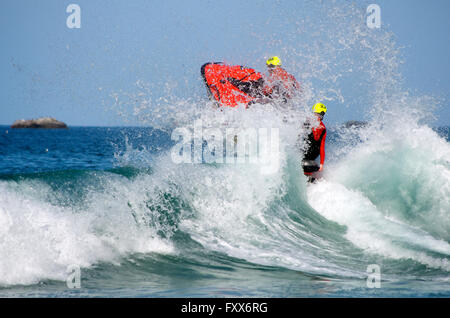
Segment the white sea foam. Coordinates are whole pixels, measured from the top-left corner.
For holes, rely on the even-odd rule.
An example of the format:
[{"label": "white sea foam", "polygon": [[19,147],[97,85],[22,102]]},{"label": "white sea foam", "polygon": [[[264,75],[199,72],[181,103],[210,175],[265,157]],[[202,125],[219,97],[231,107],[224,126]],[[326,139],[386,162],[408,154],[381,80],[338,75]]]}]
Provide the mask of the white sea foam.
[{"label": "white sea foam", "polygon": [[110,193],[92,193],[92,200],[86,209],[78,210],[50,204],[45,199],[50,189],[40,182],[23,182],[19,184],[0,182],[0,285],[33,284],[45,279],[65,280],[67,276],[66,271],[69,265],[87,267],[102,261],[118,263],[124,255],[134,252],[153,252],[170,253],[173,249],[170,243],[158,238],[152,229],[138,227],[130,215],[126,197],[132,197],[132,191],[124,184],[115,180],[115,186],[109,188]]},{"label": "white sea foam", "polygon": [[[356,245],[369,252],[396,259],[412,259],[432,267],[450,270],[449,258],[450,252],[449,238],[450,228],[450,170],[448,164],[450,160],[450,145],[427,126],[417,124],[414,120],[393,120],[385,121],[383,127],[369,127],[365,133],[369,134],[366,141],[354,147],[347,148],[348,153],[329,167],[324,180],[308,188],[308,200],[313,207],[325,217],[348,227],[346,237]],[[430,252],[442,254],[442,257],[430,256]]]}]

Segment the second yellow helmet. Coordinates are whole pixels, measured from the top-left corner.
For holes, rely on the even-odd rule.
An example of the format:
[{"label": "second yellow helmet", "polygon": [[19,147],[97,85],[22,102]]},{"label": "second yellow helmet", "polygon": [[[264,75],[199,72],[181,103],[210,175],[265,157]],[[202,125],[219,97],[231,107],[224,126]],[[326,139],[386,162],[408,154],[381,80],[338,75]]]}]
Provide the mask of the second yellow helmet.
[{"label": "second yellow helmet", "polygon": [[275,56],[274,56],[270,58],[266,61],[267,66],[273,67],[276,66],[281,66],[282,64],[281,59],[279,57]]}]

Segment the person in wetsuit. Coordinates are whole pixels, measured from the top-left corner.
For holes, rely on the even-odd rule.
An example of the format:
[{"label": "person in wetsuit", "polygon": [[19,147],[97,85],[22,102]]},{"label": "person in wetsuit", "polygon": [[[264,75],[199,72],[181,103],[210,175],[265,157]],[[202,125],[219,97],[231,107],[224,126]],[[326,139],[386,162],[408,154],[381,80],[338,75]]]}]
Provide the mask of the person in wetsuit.
[{"label": "person in wetsuit", "polygon": [[265,61],[268,68],[268,73],[269,75],[264,78],[263,94],[271,99],[275,99],[280,100],[285,103],[289,100],[296,96],[300,91],[300,85],[297,81],[293,75],[289,74],[286,70],[281,67],[282,63],[280,57],[274,56]]},{"label": "person in wetsuit", "polygon": [[[305,123],[306,128],[311,130],[305,139],[306,146],[304,150],[304,154],[302,162],[302,167],[305,175],[308,176],[308,182],[314,182],[316,178],[314,173],[322,171],[325,159],[325,154],[326,128],[322,120],[327,110],[326,106],[321,103],[317,103],[313,106],[312,110],[316,116],[317,120],[319,121],[318,125],[311,124],[309,121]],[[320,164],[319,166],[315,160],[320,156]]]},{"label": "person in wetsuit", "polygon": [[261,87],[261,96],[254,100],[254,102],[263,104],[270,103],[274,101],[281,102],[285,104],[301,92],[299,84],[293,75],[289,74],[286,70],[281,67],[282,63],[280,57],[274,56],[265,61],[268,68],[268,76],[264,76],[263,83]]}]

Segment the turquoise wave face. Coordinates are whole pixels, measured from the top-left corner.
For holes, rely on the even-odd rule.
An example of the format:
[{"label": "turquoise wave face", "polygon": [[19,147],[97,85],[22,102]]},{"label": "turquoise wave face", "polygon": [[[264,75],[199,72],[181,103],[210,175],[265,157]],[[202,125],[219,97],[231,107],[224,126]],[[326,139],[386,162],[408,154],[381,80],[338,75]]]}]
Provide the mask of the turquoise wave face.
[{"label": "turquoise wave face", "polygon": [[433,236],[449,241],[450,225],[448,215],[450,208],[448,197],[450,193],[449,175],[450,167],[448,141],[439,137],[436,133],[427,127],[417,128],[413,131],[397,125],[392,129],[386,129],[369,141],[353,150],[345,159],[334,167],[334,174],[332,178],[349,188],[357,191],[369,199],[385,217],[392,217],[424,230]]}]

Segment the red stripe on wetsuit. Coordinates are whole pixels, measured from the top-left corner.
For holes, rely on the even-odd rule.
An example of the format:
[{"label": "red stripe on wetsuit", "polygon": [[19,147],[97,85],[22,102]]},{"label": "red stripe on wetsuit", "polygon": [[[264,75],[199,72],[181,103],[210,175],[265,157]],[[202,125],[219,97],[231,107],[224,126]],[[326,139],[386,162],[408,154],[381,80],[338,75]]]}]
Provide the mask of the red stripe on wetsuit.
[{"label": "red stripe on wetsuit", "polygon": [[320,164],[322,165],[324,164],[325,156],[325,146],[326,132],[326,128],[322,121],[320,121],[320,123],[318,127],[316,128],[312,128],[314,139],[318,142],[322,135],[322,137],[321,143],[320,146]]}]

